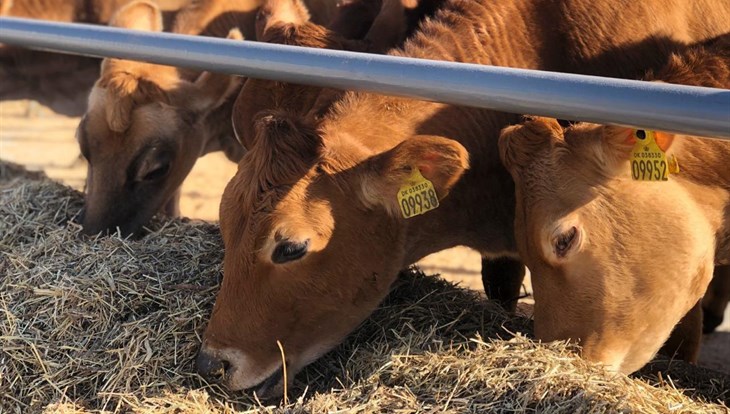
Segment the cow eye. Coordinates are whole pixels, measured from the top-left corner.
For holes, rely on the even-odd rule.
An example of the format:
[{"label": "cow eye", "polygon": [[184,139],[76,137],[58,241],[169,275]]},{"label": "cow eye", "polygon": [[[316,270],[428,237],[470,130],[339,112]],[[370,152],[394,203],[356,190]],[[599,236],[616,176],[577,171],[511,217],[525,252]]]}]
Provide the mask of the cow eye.
[{"label": "cow eye", "polygon": [[296,260],[302,258],[307,253],[309,245],[309,240],[302,242],[296,242],[284,241],[277,244],[272,254],[272,263],[280,264]]},{"label": "cow eye", "polygon": [[566,255],[573,246],[577,237],[578,232],[577,228],[574,226],[569,229],[569,230],[558,235],[554,240],[554,247],[556,255],[560,258],[565,257]]},{"label": "cow eye", "polygon": [[151,170],[145,173],[143,177],[142,176],[142,181],[150,181],[157,180],[165,176],[169,172],[170,168],[170,163],[164,163],[157,166]]}]

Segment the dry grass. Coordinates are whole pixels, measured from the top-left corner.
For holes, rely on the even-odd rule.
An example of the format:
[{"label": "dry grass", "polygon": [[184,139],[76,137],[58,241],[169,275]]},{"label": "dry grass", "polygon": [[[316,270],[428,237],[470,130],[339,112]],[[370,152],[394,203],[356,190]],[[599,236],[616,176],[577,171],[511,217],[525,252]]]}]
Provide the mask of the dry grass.
[{"label": "dry grass", "polygon": [[[151,234],[141,241],[126,241],[116,237],[88,238],[80,235],[78,226],[70,222],[83,203],[78,192],[0,162],[0,413],[46,412],[57,413],[120,412],[151,413],[298,412],[525,412],[727,412],[727,407],[706,401],[727,401],[728,377],[675,363],[636,377],[612,376],[576,357],[573,348],[563,343],[542,345],[510,332],[531,332],[529,320],[509,317],[475,294],[413,270],[404,273],[381,308],[342,345],[299,375],[290,393],[291,403],[285,407],[265,407],[243,393],[231,393],[207,384],[194,373],[193,359],[221,277],[222,250],[217,226],[181,220],[151,223]],[[666,374],[678,381],[688,390],[677,390]]]}]

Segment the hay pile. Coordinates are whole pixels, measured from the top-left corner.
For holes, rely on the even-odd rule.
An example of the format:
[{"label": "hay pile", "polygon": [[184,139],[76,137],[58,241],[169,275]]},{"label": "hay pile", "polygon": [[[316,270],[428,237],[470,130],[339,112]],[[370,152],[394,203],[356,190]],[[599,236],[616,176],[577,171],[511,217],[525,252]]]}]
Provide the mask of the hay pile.
[{"label": "hay pile", "polygon": [[[562,343],[539,345],[514,332],[530,332],[529,320],[509,317],[475,294],[413,270],[404,273],[381,308],[341,346],[298,375],[288,406],[266,407],[242,393],[231,393],[207,384],[194,373],[193,361],[221,276],[222,248],[217,226],[182,220],[151,223],[152,233],[141,241],[127,241],[114,237],[88,238],[78,233],[79,227],[71,222],[83,203],[77,192],[8,164],[0,163],[0,392],[0,413],[55,412],[64,413],[111,412],[160,413],[275,412],[435,412],[472,413],[534,410],[544,412],[727,412],[726,406],[708,403],[728,400],[729,378],[675,363],[668,371],[675,383],[648,371],[642,378],[611,377],[576,357],[573,348]],[[681,383],[682,378],[691,378],[695,384]],[[677,379],[686,391],[676,389]]]}]

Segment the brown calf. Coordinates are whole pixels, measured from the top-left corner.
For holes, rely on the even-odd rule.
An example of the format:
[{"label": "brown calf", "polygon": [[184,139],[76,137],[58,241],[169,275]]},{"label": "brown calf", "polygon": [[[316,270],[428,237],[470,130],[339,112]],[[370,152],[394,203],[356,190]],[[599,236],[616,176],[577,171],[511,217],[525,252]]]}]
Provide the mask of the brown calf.
[{"label": "brown calf", "polygon": [[[308,22],[306,10],[302,11],[303,5],[295,6],[296,0],[277,0],[268,2],[262,9],[262,13],[257,22],[257,38],[264,42],[312,47],[365,52],[383,52],[400,43],[404,35],[411,33],[423,19],[431,15],[443,4],[443,0],[420,1],[417,5],[405,5],[401,0],[377,1],[370,2],[354,1],[342,6],[336,20],[331,24],[332,30]],[[338,92],[315,87],[255,79],[251,79],[246,82],[237,100],[232,114],[234,129],[240,142],[246,147],[251,144],[255,133],[254,122],[256,115],[267,109],[276,109],[303,116],[310,111],[321,112],[338,96]],[[510,311],[514,311],[525,272],[522,263],[511,258],[487,258],[482,260],[482,274],[485,290],[490,298],[496,300]],[[350,40],[339,31],[354,36],[354,28],[365,37],[361,40]],[[372,24],[369,30],[356,29],[366,24]],[[300,10],[294,14],[288,10]]]},{"label": "brown calf", "polygon": [[[178,188],[200,155],[223,147],[230,128],[225,112],[226,99],[235,93],[241,81],[235,77],[203,73],[189,80],[172,67],[106,58],[102,63],[101,74],[90,94],[87,112],[79,126],[77,134],[82,153],[89,162],[87,180],[85,213],[82,220],[85,233],[91,234],[119,228],[123,235],[135,234],[163,205],[167,214],[177,214]],[[121,8],[112,19],[111,25],[132,29],[154,31],[162,31],[161,12],[155,4],[145,1],[136,1]],[[174,26],[175,32],[190,33],[191,11],[183,10]],[[235,9],[243,22],[250,20],[249,12],[259,4],[244,4]],[[228,145],[230,158],[237,159],[242,151],[238,146]],[[209,32],[222,29],[221,25],[214,25]],[[205,2],[194,2],[191,6],[197,8]],[[208,17],[207,10],[202,10],[201,18]],[[235,19],[225,19],[234,28]]]},{"label": "brown calf", "polygon": [[[513,231],[514,211],[513,184],[508,172],[502,168],[497,149],[499,130],[518,119],[516,115],[363,93],[344,93],[323,116],[296,117],[278,111],[259,118],[254,137],[221,201],[221,228],[225,246],[224,277],[197,362],[201,373],[219,374],[231,389],[253,388],[269,396],[282,386],[282,363],[277,341],[283,343],[289,377],[332,348],[371,313],[387,292],[400,269],[430,253],[461,244],[495,256],[518,255]],[[637,44],[661,33],[688,32],[702,40],[729,30],[730,4],[714,1],[687,7],[684,1],[642,1],[634,12],[616,16],[614,1],[584,1],[590,12],[578,2],[551,2],[523,0],[451,0],[393,55],[554,70],[571,70],[566,55],[576,51],[589,58],[615,52],[609,45],[620,46],[630,33]],[[552,23],[564,17],[586,31],[576,40]],[[618,75],[649,69],[651,61],[626,59]],[[433,210],[404,220],[399,193],[412,194],[406,200],[405,214]],[[663,53],[647,43],[646,54]],[[699,13],[704,17],[701,25],[694,21]],[[426,185],[417,173],[429,180],[433,188]],[[583,50],[587,41],[594,49]],[[576,3],[575,9],[561,6]]]},{"label": "brown calf", "polygon": [[[532,272],[535,297],[535,333],[542,340],[571,338],[580,340],[584,356],[622,372],[631,372],[643,366],[657,351],[677,323],[702,297],[712,277],[714,264],[730,264],[730,168],[730,142],[657,133],[656,142],[660,148],[678,159],[680,172],[669,176],[668,181],[650,182],[632,180],[631,152],[638,140],[649,139],[644,131],[638,132],[624,127],[578,124],[564,130],[554,119],[536,118],[523,125],[505,129],[500,142],[501,157],[515,180],[517,197],[515,227],[519,252]],[[655,77],[668,82],[730,88],[730,41],[706,48],[700,47],[672,57],[670,64]],[[699,340],[701,322],[698,318],[693,328],[695,341]]]}]

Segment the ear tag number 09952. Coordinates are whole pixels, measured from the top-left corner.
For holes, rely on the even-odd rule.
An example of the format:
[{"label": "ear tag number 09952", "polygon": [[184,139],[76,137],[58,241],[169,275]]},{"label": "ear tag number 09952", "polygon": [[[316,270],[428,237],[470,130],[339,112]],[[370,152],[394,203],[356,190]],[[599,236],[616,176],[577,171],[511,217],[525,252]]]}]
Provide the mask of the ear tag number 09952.
[{"label": "ear tag number 09952", "polygon": [[403,217],[407,219],[427,212],[438,208],[439,202],[432,182],[423,177],[418,168],[412,166],[412,171],[406,182],[398,191],[397,198]]},{"label": "ear tag number 09952", "polygon": [[675,173],[679,172],[679,167],[676,159],[672,156],[668,162],[665,152],[659,146],[656,141],[656,132],[649,130],[637,130],[633,132],[636,142],[631,153],[631,173],[633,180],[640,181],[668,181],[668,177],[669,173]]}]

